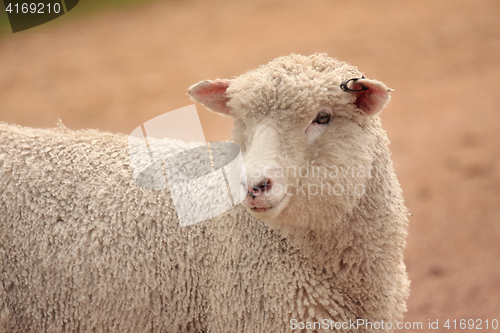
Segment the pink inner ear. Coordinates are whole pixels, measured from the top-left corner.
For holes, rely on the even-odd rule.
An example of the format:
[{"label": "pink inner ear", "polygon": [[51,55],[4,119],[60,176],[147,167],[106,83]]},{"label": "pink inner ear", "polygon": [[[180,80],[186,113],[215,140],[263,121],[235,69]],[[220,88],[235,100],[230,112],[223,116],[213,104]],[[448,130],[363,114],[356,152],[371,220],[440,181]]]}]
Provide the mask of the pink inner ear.
[{"label": "pink inner ear", "polygon": [[230,108],[226,105],[229,100],[225,95],[225,93],[231,81],[229,80],[215,80],[213,81],[207,80],[198,83],[191,87],[188,93],[192,98],[193,100],[206,106],[210,110],[228,115],[230,115]]},{"label": "pink inner ear", "polygon": [[353,83],[348,87],[353,90],[360,90],[364,87],[369,90],[364,90],[355,92],[351,92],[356,95],[356,99],[354,103],[359,110],[368,115],[374,115],[382,110],[382,109],[389,100],[389,89],[382,83],[377,81],[365,79],[361,79]]}]

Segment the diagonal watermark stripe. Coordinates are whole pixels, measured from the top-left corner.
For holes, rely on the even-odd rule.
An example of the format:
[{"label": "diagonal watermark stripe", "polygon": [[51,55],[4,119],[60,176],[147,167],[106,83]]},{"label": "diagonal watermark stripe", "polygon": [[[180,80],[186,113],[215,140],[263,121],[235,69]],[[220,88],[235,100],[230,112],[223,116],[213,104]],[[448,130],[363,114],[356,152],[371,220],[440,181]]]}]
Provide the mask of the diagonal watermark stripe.
[{"label": "diagonal watermark stripe", "polygon": [[[231,209],[245,199],[246,193],[245,189],[241,184],[246,184],[246,175],[242,155],[238,145],[228,142],[206,143],[195,105],[190,105],[161,115],[152,119],[137,127],[129,136],[129,151],[134,178],[138,186],[153,190],[169,189],[172,197],[180,225],[185,226],[197,223],[219,215]],[[192,130],[186,131],[182,123],[192,125]]]}]

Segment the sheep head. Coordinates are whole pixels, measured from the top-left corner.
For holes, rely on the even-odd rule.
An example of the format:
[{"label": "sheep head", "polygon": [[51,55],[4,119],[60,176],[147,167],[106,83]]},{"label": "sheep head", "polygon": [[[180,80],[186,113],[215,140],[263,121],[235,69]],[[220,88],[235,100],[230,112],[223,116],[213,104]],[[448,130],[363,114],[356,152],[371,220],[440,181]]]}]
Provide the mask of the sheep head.
[{"label": "sheep head", "polygon": [[275,225],[292,225],[296,227],[327,228],[350,213],[365,193],[369,180],[373,174],[372,166],[379,145],[387,144],[379,139],[381,131],[378,114],[389,100],[389,90],[383,83],[362,77],[356,68],[322,54],[316,54],[309,57],[294,55],[277,58],[266,65],[231,80],[202,81],[190,87],[189,94],[194,101],[204,104],[209,110],[235,118],[233,141],[239,145],[243,153],[247,175],[246,189],[248,194],[242,204],[255,216]]}]

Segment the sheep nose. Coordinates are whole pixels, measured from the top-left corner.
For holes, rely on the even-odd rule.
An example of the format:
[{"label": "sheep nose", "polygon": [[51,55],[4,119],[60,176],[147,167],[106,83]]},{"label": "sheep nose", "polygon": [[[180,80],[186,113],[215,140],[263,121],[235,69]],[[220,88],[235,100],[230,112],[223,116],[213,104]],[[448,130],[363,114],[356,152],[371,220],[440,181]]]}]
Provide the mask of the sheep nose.
[{"label": "sheep nose", "polygon": [[247,195],[251,196],[253,198],[265,192],[270,190],[272,186],[272,181],[270,178],[266,178],[258,182],[254,182],[253,185],[250,181],[248,184],[249,184],[247,191]]}]

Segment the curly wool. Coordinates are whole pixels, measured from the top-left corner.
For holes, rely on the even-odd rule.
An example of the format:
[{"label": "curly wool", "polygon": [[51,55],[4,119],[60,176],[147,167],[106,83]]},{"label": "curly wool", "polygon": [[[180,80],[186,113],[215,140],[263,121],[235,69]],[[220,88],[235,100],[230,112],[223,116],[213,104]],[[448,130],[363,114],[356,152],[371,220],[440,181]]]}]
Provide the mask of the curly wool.
[{"label": "curly wool", "polygon": [[[0,124],[0,280],[0,332],[141,332],[291,332],[291,322],[354,321],[361,318],[373,322],[395,322],[402,319],[409,285],[403,260],[407,223],[401,191],[393,171],[387,139],[377,116],[365,121],[343,109],[338,111],[363,124],[364,139],[357,143],[352,156],[362,150],[379,173],[367,181],[365,194],[350,204],[349,212],[338,216],[330,215],[321,202],[299,202],[289,213],[297,222],[309,220],[330,221],[328,230],[302,229],[270,223],[256,218],[240,206],[216,218],[187,227],[180,227],[168,189],[164,190],[148,190],[137,186],[132,175],[126,136],[95,131],[70,131],[63,128],[44,130]],[[340,106],[352,102],[352,97],[340,95],[332,84],[331,95],[321,88],[307,98],[285,100],[283,105],[274,103],[286,98],[277,90],[252,89],[251,80],[257,80],[261,88],[269,78],[276,81],[280,76],[294,86],[293,75],[318,71],[327,73],[335,84],[358,72],[352,67],[316,55],[311,57],[289,56],[236,79],[228,92],[231,106],[254,117],[252,112],[273,118],[282,111],[301,113],[306,109],[329,100]],[[188,146],[179,142],[165,141],[165,149],[183,150]],[[353,147],[347,134],[337,138],[348,142],[331,148]],[[243,134],[235,132],[235,141],[240,144]],[[252,76],[260,70],[264,74],[274,71],[278,74]],[[290,126],[283,117],[283,132]],[[392,331],[360,328],[359,331]],[[297,87],[311,81],[300,79]],[[336,330],[340,332],[356,331],[348,328]],[[324,93],[325,101],[314,97]],[[276,105],[276,114],[267,113]],[[316,74],[328,86],[327,80]]]},{"label": "curly wool", "polygon": [[314,110],[321,104],[344,105],[351,101],[350,96],[341,94],[339,86],[341,81],[353,77],[361,77],[362,73],[358,71],[356,67],[351,66],[344,62],[328,57],[324,54],[317,54],[307,57],[293,54],[289,56],[279,57],[257,69],[248,72],[238,77],[232,82],[227,91],[229,99],[228,105],[242,116],[248,113],[260,113],[265,116],[280,120],[286,120],[292,115],[303,114],[303,110]]}]

